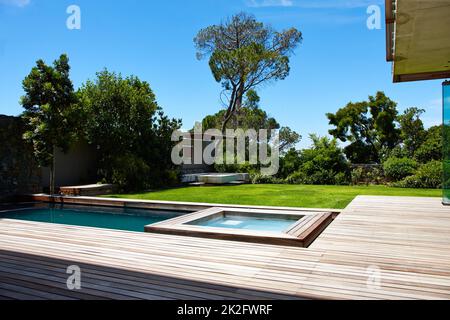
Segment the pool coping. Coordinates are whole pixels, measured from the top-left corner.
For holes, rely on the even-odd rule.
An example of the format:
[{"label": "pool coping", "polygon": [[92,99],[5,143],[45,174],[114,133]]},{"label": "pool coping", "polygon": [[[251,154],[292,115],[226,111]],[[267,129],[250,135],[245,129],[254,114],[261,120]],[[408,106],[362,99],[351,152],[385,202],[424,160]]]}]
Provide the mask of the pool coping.
[{"label": "pool coping", "polygon": [[[145,232],[176,235],[239,241],[277,245],[304,247],[308,247],[316,238],[333,220],[333,213],[329,212],[295,211],[251,209],[233,208],[214,207],[145,226]],[[213,227],[194,225],[190,223],[202,219],[207,219],[219,215],[229,213],[235,213],[247,216],[262,216],[266,215],[271,216],[299,216],[298,220],[294,222],[286,230],[279,232],[274,232],[228,228]]]},{"label": "pool coping", "polygon": [[42,202],[62,204],[80,204],[117,207],[124,207],[140,209],[151,209],[174,210],[178,210],[190,212],[205,210],[213,207],[220,208],[252,209],[269,210],[282,210],[287,212],[294,211],[319,212],[328,212],[332,213],[334,218],[341,213],[344,209],[320,208],[286,207],[280,206],[267,206],[245,205],[224,204],[212,203],[187,202],[175,201],[146,200],[119,198],[92,197],[86,196],[51,196],[44,194],[29,194],[27,195],[23,195],[17,198],[21,202],[33,201]]}]

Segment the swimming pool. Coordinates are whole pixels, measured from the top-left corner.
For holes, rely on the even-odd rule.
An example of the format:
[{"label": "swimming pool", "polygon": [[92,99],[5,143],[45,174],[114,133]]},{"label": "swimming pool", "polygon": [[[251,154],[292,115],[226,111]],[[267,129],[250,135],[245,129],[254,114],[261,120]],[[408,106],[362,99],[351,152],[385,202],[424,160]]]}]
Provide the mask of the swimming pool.
[{"label": "swimming pool", "polygon": [[94,227],[110,229],[134,231],[144,232],[144,226],[177,217],[186,213],[182,211],[174,211],[142,209],[117,208],[75,205],[40,205],[27,208],[0,212],[0,219],[12,219],[70,225]]},{"label": "swimming pool", "polygon": [[51,197],[38,195],[31,198],[32,202],[26,202],[5,203],[0,206],[0,219],[13,219],[48,223],[122,230],[208,238],[269,244],[308,247],[321,232],[331,223],[338,212],[325,211],[314,209],[252,207],[220,205],[161,201],[133,201],[125,199],[109,199],[90,197]]}]

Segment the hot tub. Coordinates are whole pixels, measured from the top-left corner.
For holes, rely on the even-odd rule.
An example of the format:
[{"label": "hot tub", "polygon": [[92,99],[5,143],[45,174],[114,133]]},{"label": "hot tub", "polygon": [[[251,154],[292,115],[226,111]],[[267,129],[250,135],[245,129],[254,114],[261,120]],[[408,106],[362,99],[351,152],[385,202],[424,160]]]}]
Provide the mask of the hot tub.
[{"label": "hot tub", "polygon": [[144,231],[148,232],[200,237],[241,241],[281,245],[285,245],[305,247],[309,246],[314,240],[328,225],[333,219],[333,213],[327,212],[293,211],[231,208],[222,208],[214,207],[212,208],[189,214],[146,226]]}]

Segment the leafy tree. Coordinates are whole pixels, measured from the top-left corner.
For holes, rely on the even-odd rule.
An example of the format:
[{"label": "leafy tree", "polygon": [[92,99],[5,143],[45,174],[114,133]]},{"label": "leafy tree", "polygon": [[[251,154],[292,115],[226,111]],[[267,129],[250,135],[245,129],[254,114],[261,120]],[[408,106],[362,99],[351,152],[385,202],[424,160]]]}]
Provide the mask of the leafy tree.
[{"label": "leafy tree", "polygon": [[406,150],[408,156],[413,157],[415,153],[418,149],[423,143],[426,137],[426,132],[422,121],[420,117],[425,111],[425,110],[414,107],[405,110],[403,114],[398,117],[398,121],[400,125],[400,129],[401,133],[400,135],[403,145]]},{"label": "leafy tree", "polygon": [[340,109],[334,114],[328,113],[329,124],[336,127],[328,132],[333,136],[343,142],[351,142],[345,149],[345,152],[350,161],[354,163],[367,163],[374,162],[379,163],[383,151],[392,149],[399,144],[400,138],[400,132],[395,123],[398,113],[396,108],[397,104],[389,98],[382,92],[377,92],[376,96],[369,96],[368,101],[363,101],[354,103],[350,102],[345,107]]},{"label": "leafy tree", "polygon": [[425,137],[423,143],[417,149],[414,155],[415,159],[421,163],[427,163],[433,160],[441,161],[443,157],[443,145],[442,141],[443,129],[443,125],[439,126],[434,126],[429,128],[425,133]]},{"label": "leafy tree", "polygon": [[[255,90],[249,90],[247,93],[242,106],[230,119],[226,127],[228,129],[235,129],[239,128],[244,130],[253,129],[257,132],[261,129],[265,129],[268,130],[268,138],[271,139],[271,130],[279,129],[279,147],[280,153],[283,153],[296,145],[301,139],[301,135],[294,131],[288,127],[280,127],[279,123],[274,118],[269,116],[265,111],[260,108],[260,99]],[[226,110],[222,110],[215,114],[207,116],[203,119],[202,124],[203,129],[206,130],[214,128],[219,130],[222,126],[223,118],[227,111]]]},{"label": "leafy tree", "polygon": [[[244,130],[253,129],[257,131],[261,129],[265,129],[269,130],[275,129],[279,129],[280,127],[279,123],[273,118],[268,115],[265,111],[261,109],[259,103],[260,99],[256,92],[250,89],[247,93],[242,106],[239,111],[233,114],[226,126],[226,129],[237,129],[239,128]],[[207,116],[203,119],[202,124],[204,130],[213,129],[222,129],[223,118],[228,110],[220,110],[217,114]]]},{"label": "leafy tree", "polygon": [[273,81],[286,79],[290,71],[289,62],[289,56],[302,40],[302,34],[297,29],[293,28],[280,32],[274,31],[271,27],[259,22],[252,16],[245,13],[240,13],[218,25],[213,25],[199,31],[194,40],[197,50],[198,59],[209,57],[209,65],[216,81],[221,83],[224,89],[223,93],[228,97],[227,108],[222,120],[222,132],[226,130],[227,124],[236,112],[240,110],[246,92],[260,85]]},{"label": "leafy tree", "polygon": [[43,60],[38,60],[28,76],[23,81],[23,87],[25,94],[21,99],[21,103],[25,110],[23,116],[28,126],[28,130],[24,133],[24,138],[33,144],[35,156],[41,166],[50,166],[50,194],[55,194],[55,150],[58,148],[66,152],[75,137],[73,128],[76,124],[77,115],[75,104],[77,102],[72,83],[69,77],[70,66],[68,57],[64,54],[58,59],[53,62],[53,66],[47,66]]},{"label": "leafy tree", "polygon": [[330,139],[326,137],[320,137],[312,133],[310,137],[313,143],[312,148],[301,150],[300,155],[300,160],[301,164],[298,170],[287,178],[288,183],[313,184],[342,184],[347,183],[349,179],[350,169],[349,164],[345,157],[341,148],[339,148],[338,143],[336,139]]},{"label": "leafy tree", "polygon": [[[242,107],[235,113],[227,124],[226,129],[240,129],[244,130],[253,129],[258,133],[260,129],[264,129],[268,130],[268,134],[267,138],[269,141],[272,137],[271,134],[271,130],[279,129],[280,126],[276,120],[268,115],[267,113],[259,107],[259,97],[255,91],[251,90],[247,92],[247,93]],[[203,130],[214,129],[222,130],[223,118],[227,111],[226,110],[222,110],[215,114],[207,116],[203,119],[202,124]],[[252,169],[248,166],[242,166],[244,167],[233,165],[215,165],[216,169],[220,172],[240,172],[245,169],[256,170],[260,166],[254,165]],[[249,138],[246,138],[246,157],[249,157],[248,151],[249,142]],[[267,141],[259,141],[259,137],[257,134],[257,143],[267,143]]]},{"label": "leafy tree", "polygon": [[152,120],[158,108],[154,94],[147,83],[139,80],[137,77],[132,76],[124,79],[121,75],[105,70],[98,73],[95,81],[88,80],[80,89],[78,93],[85,113],[85,125],[87,137],[90,142],[96,145],[100,157],[103,161],[107,161],[108,156],[139,148],[140,141],[140,137],[148,134],[151,130]]},{"label": "leafy tree", "polygon": [[286,127],[282,127],[279,132],[279,137],[280,143],[279,147],[280,153],[284,153],[292,148],[294,148],[296,144],[300,142],[301,138],[302,138],[301,135],[291,129],[292,128]]},{"label": "leafy tree", "polygon": [[105,70],[98,73],[96,81],[87,81],[80,89],[78,93],[86,121],[85,126],[85,131],[88,142],[96,147],[99,163],[99,174],[102,179],[116,183],[128,190],[137,190],[160,184],[168,179],[173,168],[170,156],[173,143],[170,138],[173,131],[179,128],[182,123],[178,120],[167,118],[157,104],[155,96],[148,83],[134,76],[124,78],[119,74]]},{"label": "leafy tree", "polygon": [[293,173],[298,170],[302,162],[300,154],[300,151],[297,150],[293,148],[290,148],[284,155],[280,160],[280,167],[279,171],[278,176],[282,178],[286,178]]}]

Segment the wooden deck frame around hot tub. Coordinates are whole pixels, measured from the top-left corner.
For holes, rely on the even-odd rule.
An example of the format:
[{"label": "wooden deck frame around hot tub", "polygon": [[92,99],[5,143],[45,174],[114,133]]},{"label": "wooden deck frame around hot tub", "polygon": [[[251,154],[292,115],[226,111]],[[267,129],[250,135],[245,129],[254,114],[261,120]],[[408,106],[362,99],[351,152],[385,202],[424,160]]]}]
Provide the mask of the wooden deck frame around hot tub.
[{"label": "wooden deck frame around hot tub", "polygon": [[[315,239],[333,220],[333,213],[329,212],[286,211],[278,210],[244,209],[214,207],[153,224],[145,227],[145,232],[208,238],[249,242],[302,247],[308,247]],[[298,221],[294,223],[288,230],[279,233],[250,230],[233,229],[193,225],[192,222],[221,214],[226,214],[228,213],[238,214],[248,216],[260,215],[280,216],[280,218],[288,216],[299,216]]]}]

